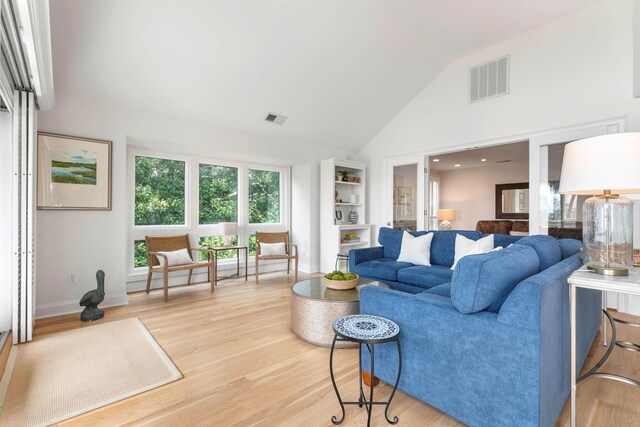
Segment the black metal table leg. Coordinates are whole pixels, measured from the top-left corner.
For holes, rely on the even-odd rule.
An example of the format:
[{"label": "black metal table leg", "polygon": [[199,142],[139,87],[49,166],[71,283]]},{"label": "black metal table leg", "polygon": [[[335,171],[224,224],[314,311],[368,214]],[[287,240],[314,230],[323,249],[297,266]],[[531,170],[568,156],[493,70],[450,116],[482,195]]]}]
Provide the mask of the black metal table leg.
[{"label": "black metal table leg", "polygon": [[368,409],[368,414],[367,427],[371,426],[370,425],[372,412],[374,401],[373,397],[375,380],[374,357],[374,349],[375,345],[372,344],[367,346],[370,352],[370,362],[371,366],[370,379],[370,393]]},{"label": "black metal table leg", "polygon": [[342,423],[345,417],[345,409],[339,392],[335,380],[333,370],[333,357],[335,346],[338,336],[334,334],[334,338],[332,344],[330,356],[330,374],[333,386],[335,391],[342,410],[342,415],[340,419],[338,419],[333,415],[331,420],[333,424],[338,425]]},{"label": "black metal table leg", "polygon": [[363,407],[362,402],[364,402],[363,382],[362,357],[362,343],[359,343],[358,347],[359,351],[359,399],[359,407]]},{"label": "black metal table leg", "polygon": [[388,414],[388,410],[391,402],[397,390],[401,373],[402,367],[402,357],[400,344],[399,340],[396,341],[398,353],[398,372],[394,387],[391,393],[385,409],[385,417],[388,423],[394,425],[398,423],[398,417],[394,416],[393,420],[389,419]]}]

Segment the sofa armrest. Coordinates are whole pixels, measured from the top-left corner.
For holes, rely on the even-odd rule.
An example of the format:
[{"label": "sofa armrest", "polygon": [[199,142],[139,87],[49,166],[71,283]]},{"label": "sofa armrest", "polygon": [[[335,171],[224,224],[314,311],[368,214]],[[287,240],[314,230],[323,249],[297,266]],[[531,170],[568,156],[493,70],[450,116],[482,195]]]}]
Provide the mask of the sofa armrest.
[{"label": "sofa armrest", "polygon": [[355,271],[355,265],[365,262],[385,257],[384,256],[384,247],[378,246],[379,247],[374,247],[358,249],[353,249],[349,251],[349,265],[350,271]]},{"label": "sofa armrest", "polygon": [[582,262],[577,254],[558,263],[543,271],[520,282],[507,298],[500,309],[498,320],[502,323],[529,329],[540,330],[541,324],[546,319],[551,319],[555,322],[559,322],[562,317],[563,311],[568,302],[568,289],[567,280],[570,275],[581,266]]}]

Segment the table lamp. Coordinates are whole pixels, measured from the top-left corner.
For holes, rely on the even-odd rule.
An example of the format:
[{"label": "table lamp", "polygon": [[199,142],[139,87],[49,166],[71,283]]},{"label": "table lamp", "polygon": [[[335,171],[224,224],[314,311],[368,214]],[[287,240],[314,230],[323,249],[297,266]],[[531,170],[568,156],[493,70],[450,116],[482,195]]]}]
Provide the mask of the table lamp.
[{"label": "table lamp", "polygon": [[238,228],[237,223],[229,222],[224,222],[219,224],[222,226],[221,233],[224,239],[224,247],[232,246],[233,236],[237,235]]},{"label": "table lamp", "polygon": [[455,209],[438,209],[437,216],[437,220],[441,221],[439,225],[439,230],[451,230],[452,226],[449,220],[455,220],[456,218],[455,213]]},{"label": "table lamp", "polygon": [[559,192],[563,194],[586,195],[592,196],[583,203],[583,238],[584,260],[587,264],[587,268],[599,274],[622,276],[628,275],[628,266],[632,266],[633,234],[633,203],[619,194],[640,193],[640,133],[623,133],[600,136],[571,142],[565,146]]}]

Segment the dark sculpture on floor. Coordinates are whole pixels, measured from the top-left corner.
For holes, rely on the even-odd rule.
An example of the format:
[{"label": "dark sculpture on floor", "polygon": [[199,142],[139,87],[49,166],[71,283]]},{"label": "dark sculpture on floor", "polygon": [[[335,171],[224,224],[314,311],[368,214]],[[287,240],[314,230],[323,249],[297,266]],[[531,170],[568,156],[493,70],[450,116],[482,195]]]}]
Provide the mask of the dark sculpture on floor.
[{"label": "dark sculpture on floor", "polygon": [[98,270],[96,274],[97,285],[97,289],[87,292],[80,301],[79,305],[85,307],[81,314],[81,320],[85,322],[95,321],[104,317],[104,311],[96,307],[103,302],[105,296],[104,287],[104,280],[105,274],[103,270]]}]

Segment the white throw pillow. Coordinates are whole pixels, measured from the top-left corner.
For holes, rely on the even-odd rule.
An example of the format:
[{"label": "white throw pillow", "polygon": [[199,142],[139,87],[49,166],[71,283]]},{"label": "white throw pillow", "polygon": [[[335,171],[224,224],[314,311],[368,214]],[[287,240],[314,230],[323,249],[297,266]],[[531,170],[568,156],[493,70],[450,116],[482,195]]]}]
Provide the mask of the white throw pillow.
[{"label": "white throw pillow", "polygon": [[400,254],[397,261],[400,262],[408,262],[417,265],[430,266],[430,248],[433,237],[433,233],[429,233],[421,236],[416,237],[405,231],[403,235]]},{"label": "white throw pillow", "polygon": [[[193,263],[193,261],[189,254],[188,250],[186,248],[174,251],[158,252],[159,254],[163,254],[167,256],[167,263],[169,267],[173,266],[184,265]],[[164,263],[164,257],[158,256],[157,257],[160,267],[163,267]]]},{"label": "white throw pillow", "polygon": [[286,255],[286,244],[283,242],[279,243],[260,243],[260,256],[281,256]]},{"label": "white throw pillow", "polygon": [[454,270],[457,263],[465,256],[486,253],[494,249],[494,235],[492,234],[476,241],[465,237],[457,233],[455,243],[455,249],[454,262],[450,270]]}]

